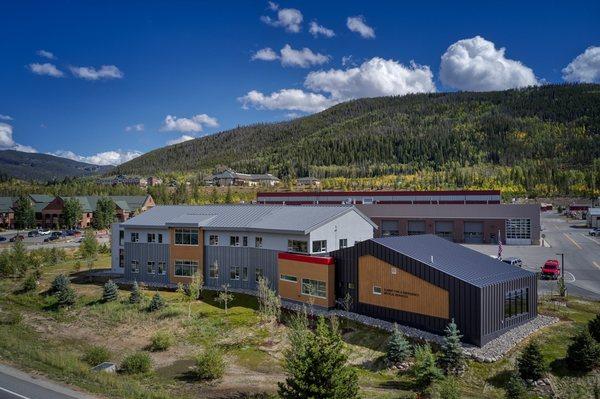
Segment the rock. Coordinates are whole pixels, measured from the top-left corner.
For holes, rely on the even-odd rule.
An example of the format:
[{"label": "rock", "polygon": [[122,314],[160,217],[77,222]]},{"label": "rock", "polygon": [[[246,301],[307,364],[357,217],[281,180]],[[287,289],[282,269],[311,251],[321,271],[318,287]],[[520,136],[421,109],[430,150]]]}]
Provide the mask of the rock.
[{"label": "rock", "polygon": [[116,371],[116,364],[109,362],[104,362],[97,365],[91,369],[92,371],[96,372],[100,372],[115,373]]}]

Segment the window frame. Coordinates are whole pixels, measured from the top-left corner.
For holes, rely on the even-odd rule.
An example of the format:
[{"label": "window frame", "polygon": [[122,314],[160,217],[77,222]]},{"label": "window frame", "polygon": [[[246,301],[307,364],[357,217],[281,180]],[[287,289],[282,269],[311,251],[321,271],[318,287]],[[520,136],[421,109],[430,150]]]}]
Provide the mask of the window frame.
[{"label": "window frame", "polygon": [[219,277],[219,267],[217,262],[212,262],[209,266],[209,270],[208,277],[212,279],[218,279]]},{"label": "window frame", "polygon": [[230,266],[230,280],[239,281],[241,276],[240,275],[240,266]]},{"label": "window frame", "polygon": [[348,239],[346,238],[340,238],[338,243],[339,247],[339,249],[347,248],[348,246]]},{"label": "window frame", "polygon": [[139,232],[131,232],[130,235],[130,242],[134,243],[138,243],[139,241]]},{"label": "window frame", "polygon": [[381,286],[373,285],[372,288],[372,294],[375,295],[381,296],[382,294],[382,288]]},{"label": "window frame", "polygon": [[156,233],[147,233],[147,243],[156,243]]},{"label": "window frame", "polygon": [[[327,251],[327,240],[314,240],[311,245],[312,253],[326,253]],[[319,250],[316,250],[316,245]]]},{"label": "window frame", "polygon": [[262,248],[263,246],[263,237],[261,236],[256,236],[255,239],[255,248]]},{"label": "window frame", "polygon": [[146,273],[149,274],[156,274],[155,271],[156,262],[154,261],[147,261],[147,266]]},{"label": "window frame", "polygon": [[[131,260],[131,265],[130,265],[132,274],[133,273],[139,273],[139,261],[137,260]],[[135,264],[135,268],[134,266]]]},{"label": "window frame", "polygon": [[230,235],[229,246],[235,247],[239,247],[240,245],[240,236],[238,236]]},{"label": "window frame", "polygon": [[259,279],[259,277],[264,277],[264,269],[261,267],[256,267],[255,270],[255,283],[258,283]]},{"label": "window frame", "polygon": [[219,244],[219,235],[217,234],[212,234],[210,235],[209,236],[209,246],[218,246]]},{"label": "window frame", "polygon": [[243,236],[242,239],[242,246],[244,247],[248,247],[248,236]]},{"label": "window frame", "polygon": [[[300,240],[288,239],[288,252],[306,254],[310,253],[309,252],[309,245],[308,241],[302,240]],[[302,247],[306,247],[305,251],[299,250],[297,249]]]},{"label": "window frame", "polygon": [[[182,259],[176,259],[174,262],[174,277],[183,277],[190,278],[194,276],[198,272],[199,262],[194,260]],[[183,273],[183,270],[189,270],[189,274],[177,273],[180,269]]]},{"label": "window frame", "polygon": [[[327,284],[325,281],[309,279],[307,278],[301,278],[301,294],[307,296],[323,299],[327,299]],[[321,293],[320,285],[322,285],[322,292],[325,294],[322,296],[317,294]],[[307,286],[309,290],[305,291],[305,289]],[[317,283],[314,288],[313,283]],[[313,288],[315,289],[310,289]]]},{"label": "window frame", "polygon": [[287,274],[280,274],[280,280],[283,281],[291,283],[297,283],[298,281],[298,280],[297,276],[295,276]]},{"label": "window frame", "polygon": [[157,274],[160,275],[166,275],[166,265],[167,263],[163,261],[159,261],[157,264]]},{"label": "window frame", "polygon": [[[194,228],[174,228],[174,245],[179,246],[198,246],[200,241],[199,240],[199,233],[198,229]],[[187,240],[183,239],[187,236]],[[195,244],[193,238],[193,237],[195,237]],[[188,241],[187,243],[184,241]]]},{"label": "window frame", "polygon": [[241,277],[242,281],[248,281],[248,279],[249,271],[247,266],[243,266],[245,267],[242,267],[242,275]]}]

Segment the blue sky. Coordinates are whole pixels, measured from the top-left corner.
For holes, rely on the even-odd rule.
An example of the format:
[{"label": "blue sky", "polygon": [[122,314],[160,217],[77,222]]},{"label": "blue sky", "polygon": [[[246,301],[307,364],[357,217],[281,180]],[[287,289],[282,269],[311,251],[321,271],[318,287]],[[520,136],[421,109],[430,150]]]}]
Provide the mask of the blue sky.
[{"label": "blue sky", "polygon": [[240,125],[281,120],[318,111],[351,98],[418,92],[465,90],[483,91],[556,82],[600,81],[600,2],[434,2],[420,3],[347,1],[339,2],[277,2],[124,1],[102,2],[58,1],[46,2],[17,1],[0,3],[0,55],[0,149],[11,148],[57,154],[94,163],[118,163],[173,141],[210,134]]}]

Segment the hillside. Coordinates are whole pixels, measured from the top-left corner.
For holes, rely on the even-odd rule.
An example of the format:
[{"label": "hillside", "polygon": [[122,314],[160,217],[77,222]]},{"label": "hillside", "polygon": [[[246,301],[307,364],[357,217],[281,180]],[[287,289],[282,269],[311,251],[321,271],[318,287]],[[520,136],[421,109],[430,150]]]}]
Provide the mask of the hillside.
[{"label": "hillside", "polygon": [[454,171],[458,168],[479,165],[520,167],[515,173],[525,179],[530,175],[548,174],[550,180],[561,171],[589,171],[594,160],[600,158],[600,85],[551,85],[499,92],[474,93],[470,92],[425,94],[355,100],[335,106],[320,113],[285,122],[242,127],[152,151],[116,168],[115,173],[197,172],[210,170],[217,165],[225,165],[244,172],[271,172],[283,178],[294,175],[365,177],[412,172],[425,169]]},{"label": "hillside", "polygon": [[11,150],[0,151],[0,174],[6,176],[24,180],[32,180],[42,182],[57,180],[61,180],[67,177],[78,177],[104,173],[109,171],[114,167],[110,166],[101,166],[89,164],[51,155],[35,153],[28,153]]}]

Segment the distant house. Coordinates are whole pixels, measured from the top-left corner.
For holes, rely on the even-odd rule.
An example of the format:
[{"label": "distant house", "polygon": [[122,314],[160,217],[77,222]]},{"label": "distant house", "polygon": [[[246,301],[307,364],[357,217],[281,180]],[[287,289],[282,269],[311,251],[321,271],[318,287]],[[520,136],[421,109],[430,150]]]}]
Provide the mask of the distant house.
[{"label": "distant house", "polygon": [[205,179],[205,183],[209,185],[226,186],[274,186],[280,184],[280,179],[268,173],[264,174],[250,174],[240,173],[230,170],[226,170],[222,172]]},{"label": "distant house", "polygon": [[318,179],[313,177],[302,177],[297,179],[297,185],[300,186],[309,186],[320,187],[321,183],[322,182]]},{"label": "distant house", "polygon": [[16,200],[16,197],[0,197],[0,227],[6,229],[10,229],[14,228],[14,212],[13,205]]},{"label": "distant house", "polygon": [[147,180],[147,186],[157,186],[162,184],[162,179],[159,178],[154,176],[150,176]]},{"label": "distant house", "polygon": [[[98,184],[115,186],[120,184],[125,185],[143,187],[147,187],[149,184],[148,179],[141,177],[136,176],[132,176],[118,175],[119,176],[98,179],[97,182]],[[149,178],[152,179],[154,184],[149,185],[156,185],[161,183],[156,183],[156,181],[161,179],[154,177]]]}]

